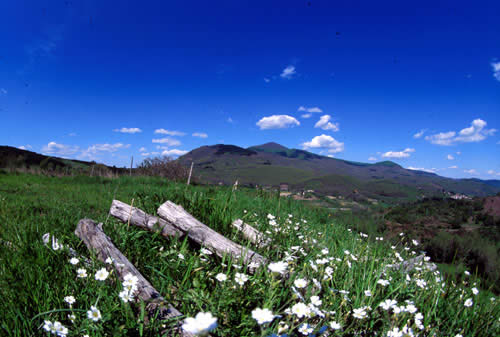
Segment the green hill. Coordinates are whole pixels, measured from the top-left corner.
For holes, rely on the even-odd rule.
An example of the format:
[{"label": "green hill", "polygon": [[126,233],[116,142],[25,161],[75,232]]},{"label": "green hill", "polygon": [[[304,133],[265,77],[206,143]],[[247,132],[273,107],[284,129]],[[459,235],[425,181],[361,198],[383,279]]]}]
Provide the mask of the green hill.
[{"label": "green hill", "polygon": [[362,163],[332,158],[297,149],[290,149],[276,143],[267,143],[245,149],[234,145],[222,145],[204,146],[193,150],[178,159],[183,165],[188,166],[193,162],[195,175],[203,182],[212,183],[233,184],[237,179],[242,185],[277,186],[281,183],[287,183],[294,192],[309,189],[324,195],[340,195],[347,196],[355,193],[360,197],[384,199],[400,199],[439,195],[446,191],[476,196],[484,196],[494,194],[500,191],[500,186],[493,181],[488,182],[477,179],[454,179],[442,177],[432,173],[405,169],[396,163],[389,161],[374,163]]}]

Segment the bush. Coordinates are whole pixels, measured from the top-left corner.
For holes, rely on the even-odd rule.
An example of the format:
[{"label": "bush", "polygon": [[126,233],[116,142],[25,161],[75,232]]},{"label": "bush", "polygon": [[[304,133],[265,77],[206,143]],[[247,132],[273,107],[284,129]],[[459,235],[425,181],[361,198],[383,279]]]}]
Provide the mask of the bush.
[{"label": "bush", "polygon": [[162,156],[164,157],[147,158],[142,161],[137,168],[137,172],[141,175],[152,176],[157,176],[166,178],[173,181],[180,181],[187,180],[189,174],[189,170],[178,162],[167,156]]}]

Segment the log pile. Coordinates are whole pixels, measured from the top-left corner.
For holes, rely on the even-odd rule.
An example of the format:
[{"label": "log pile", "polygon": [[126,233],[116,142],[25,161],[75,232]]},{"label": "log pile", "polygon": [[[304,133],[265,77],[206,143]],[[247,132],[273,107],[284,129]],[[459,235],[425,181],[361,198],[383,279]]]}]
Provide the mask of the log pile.
[{"label": "log pile", "polygon": [[[148,231],[160,233],[163,237],[176,239],[186,237],[195,245],[204,247],[212,251],[219,257],[229,255],[232,259],[237,260],[244,264],[252,274],[259,267],[268,263],[268,260],[261,255],[247,247],[242,246],[228,239],[222,235],[199,221],[181,207],[168,200],[157,209],[158,217],[149,214],[137,208],[117,200],[113,200],[110,209],[109,214],[124,223],[135,226]],[[104,262],[110,257],[119,280],[124,280],[125,275],[130,274],[138,278],[138,289],[135,295],[135,302],[145,302],[147,315],[146,322],[156,319],[165,320],[184,316],[178,310],[168,303],[152,285],[118,249],[104,232],[101,223],[97,224],[89,219],[81,219],[78,224],[75,233],[85,244],[89,250],[94,251],[98,259]],[[269,245],[271,240],[251,226],[238,219],[233,224],[243,235],[249,241],[259,247],[265,247]],[[176,332],[178,336],[193,336],[181,330],[177,324]]]}]

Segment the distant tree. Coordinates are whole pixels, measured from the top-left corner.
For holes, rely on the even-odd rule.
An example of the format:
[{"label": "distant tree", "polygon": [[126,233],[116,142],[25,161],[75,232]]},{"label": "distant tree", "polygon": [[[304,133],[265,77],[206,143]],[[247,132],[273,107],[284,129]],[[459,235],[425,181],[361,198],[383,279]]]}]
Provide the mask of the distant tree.
[{"label": "distant tree", "polygon": [[[182,181],[187,179],[189,173],[189,169],[178,162],[167,156],[162,156],[164,157],[147,158],[142,161],[137,168],[138,175],[157,176],[164,177],[170,180],[177,181]],[[190,180],[193,181],[193,176]]]}]

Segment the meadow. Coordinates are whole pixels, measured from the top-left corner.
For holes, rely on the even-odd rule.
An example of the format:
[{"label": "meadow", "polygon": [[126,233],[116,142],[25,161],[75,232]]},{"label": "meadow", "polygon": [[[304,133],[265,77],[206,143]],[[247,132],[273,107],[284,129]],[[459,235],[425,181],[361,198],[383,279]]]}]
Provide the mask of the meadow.
[{"label": "meadow", "polygon": [[[247,189],[233,191],[228,187],[188,186],[153,177],[128,177],[110,178],[79,176],[69,177],[52,177],[39,175],[0,173],[0,336],[147,336],[174,335],[177,325],[215,336],[500,336],[500,307],[497,299],[471,271],[464,272],[458,280],[446,280],[439,271],[429,271],[423,262],[409,273],[386,267],[421,255],[421,245],[401,232],[397,243],[390,243],[375,234],[360,232],[355,218],[345,221],[324,210],[266,192]],[[197,219],[236,242],[250,247],[272,261],[281,263],[261,267],[252,275],[246,266],[227,257],[219,258],[209,251],[193,245],[186,240],[166,239],[159,235],[128,226],[107,215],[113,199],[119,199],[154,215],[162,203],[169,200],[181,205]],[[136,305],[120,295],[124,287],[109,264],[98,261],[74,234],[77,222],[84,217],[103,223],[104,232],[161,294],[165,299],[185,315],[188,325],[173,320],[145,322],[144,304]],[[245,241],[231,224],[237,217],[258,228],[273,240],[268,248],[258,248]],[[72,260],[67,247],[77,250],[79,257]],[[52,238],[45,245],[43,237],[48,232]],[[205,320],[198,313],[210,313]]]}]

